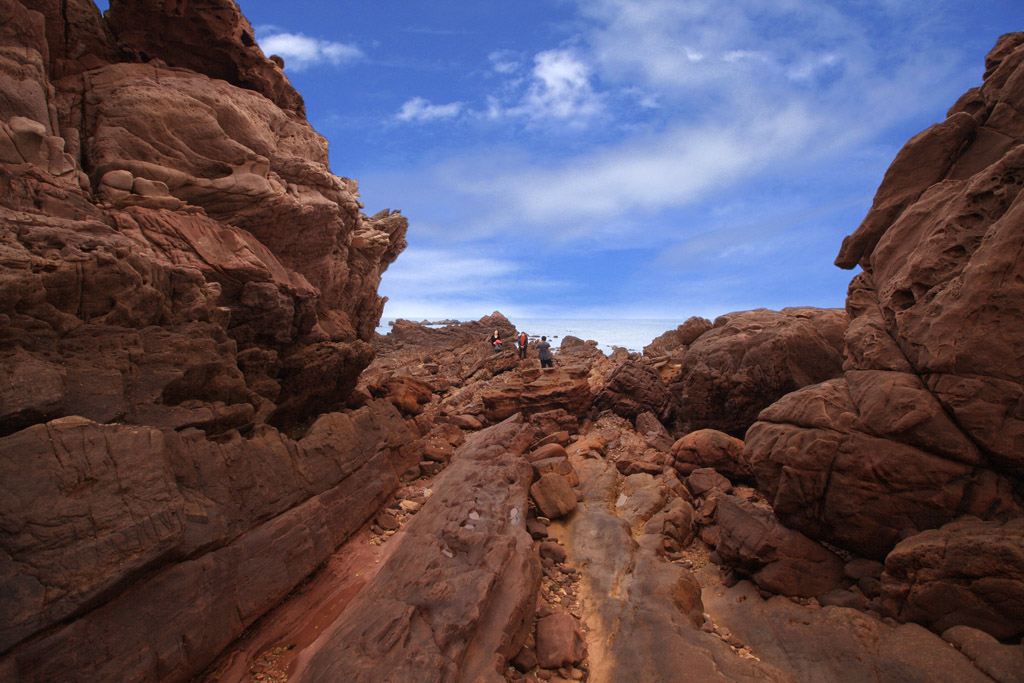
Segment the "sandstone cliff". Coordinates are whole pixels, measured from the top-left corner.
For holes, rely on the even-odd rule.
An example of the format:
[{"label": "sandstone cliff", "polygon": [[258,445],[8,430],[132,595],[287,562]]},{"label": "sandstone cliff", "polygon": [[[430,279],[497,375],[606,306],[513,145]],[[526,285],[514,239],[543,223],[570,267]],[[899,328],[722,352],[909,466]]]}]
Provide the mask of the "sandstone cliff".
[{"label": "sandstone cliff", "polygon": [[373,353],[371,342],[384,302],[376,293],[381,274],[405,246],[406,219],[394,212],[363,216],[355,182],[331,173],[325,140],[306,122],[302,99],[285,78],[279,59],[268,59],[254,42],[252,29],[231,0],[166,1],[114,0],[104,17],[90,0],[0,0],[0,427],[0,469],[5,491],[0,509],[4,553],[0,553],[0,679],[57,680],[88,664],[85,679],[186,679],[321,563],[396,487],[414,436],[391,404],[377,402],[348,415],[330,412],[342,406]]}]

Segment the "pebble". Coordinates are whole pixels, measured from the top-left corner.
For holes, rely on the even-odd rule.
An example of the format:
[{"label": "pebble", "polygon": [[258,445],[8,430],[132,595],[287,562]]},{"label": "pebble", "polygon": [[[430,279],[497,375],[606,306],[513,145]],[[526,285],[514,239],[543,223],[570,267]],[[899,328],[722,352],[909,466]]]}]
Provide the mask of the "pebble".
[{"label": "pebble", "polygon": [[402,500],[399,505],[400,509],[406,512],[413,513],[417,512],[421,509],[422,505],[412,500]]}]

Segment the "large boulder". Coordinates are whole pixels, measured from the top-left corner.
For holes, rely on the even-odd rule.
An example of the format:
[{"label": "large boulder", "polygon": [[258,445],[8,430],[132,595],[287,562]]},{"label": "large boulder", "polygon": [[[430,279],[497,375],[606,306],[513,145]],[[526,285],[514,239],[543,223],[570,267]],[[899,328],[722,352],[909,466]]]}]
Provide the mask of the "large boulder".
[{"label": "large boulder", "polygon": [[757,418],[759,412],[786,393],[840,375],[842,368],[843,335],[847,324],[846,312],[830,309],[793,308],[780,311],[758,310],[730,314],[717,318],[712,329],[702,334],[690,345],[680,361],[680,367],[669,384],[682,432],[711,428],[740,437]]},{"label": "large boulder", "polygon": [[898,544],[886,559],[886,570],[882,578],[884,608],[892,616],[904,621],[918,622],[940,632],[955,626],[970,626],[986,632],[999,639],[1015,641],[1024,636],[1024,517],[1003,523],[966,518],[911,537]]},{"label": "large boulder", "polygon": [[819,595],[842,584],[844,577],[844,563],[836,554],[800,533],[784,527],[770,511],[734,496],[715,494],[715,520],[719,530],[716,549],[723,561],[748,576],[762,589],[782,595],[810,597]]},{"label": "large boulder", "polygon": [[604,385],[595,395],[594,406],[599,409],[612,411],[621,416],[632,420],[644,413],[651,412],[660,419],[667,419],[671,411],[671,398],[666,384],[648,362],[641,359],[627,360],[616,367],[610,374]]},{"label": "large boulder", "polygon": [[1024,365],[1017,363],[1024,340],[1024,212],[1021,178],[1024,168],[1024,90],[1024,33],[1003,36],[987,58],[984,85],[968,92],[950,111],[947,119],[909,140],[878,189],[873,206],[858,230],[844,242],[837,265],[864,268],[851,282],[846,306],[850,317],[843,377],[791,394],[763,412],[746,437],[749,462],[781,519],[804,532],[881,560],[900,540],[968,514],[992,521],[1024,515],[1019,483],[1024,473]]}]

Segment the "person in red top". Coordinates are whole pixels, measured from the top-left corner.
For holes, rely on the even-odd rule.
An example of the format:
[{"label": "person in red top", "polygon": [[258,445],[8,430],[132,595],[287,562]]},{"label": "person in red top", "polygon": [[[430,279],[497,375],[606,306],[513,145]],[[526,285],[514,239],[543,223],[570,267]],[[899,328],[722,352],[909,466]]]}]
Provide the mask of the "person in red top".
[{"label": "person in red top", "polygon": [[528,340],[527,334],[522,330],[519,336],[519,357],[522,361],[526,359],[526,352]]}]

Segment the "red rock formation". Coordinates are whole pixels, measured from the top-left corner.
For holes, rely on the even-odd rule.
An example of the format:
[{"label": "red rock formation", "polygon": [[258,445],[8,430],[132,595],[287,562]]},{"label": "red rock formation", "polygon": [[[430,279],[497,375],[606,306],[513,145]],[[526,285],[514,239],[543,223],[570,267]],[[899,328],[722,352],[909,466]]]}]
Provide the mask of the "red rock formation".
[{"label": "red rock formation", "polygon": [[760,587],[777,594],[785,595],[816,596],[841,585],[843,577],[843,563],[838,556],[802,534],[782,526],[770,511],[729,495],[715,494],[715,521],[719,528],[716,550],[724,562],[740,570]]},{"label": "red rock formation", "polygon": [[1024,636],[1024,517],[1004,523],[965,519],[917,535],[900,542],[886,559],[886,571],[882,578],[884,607],[888,613],[902,621],[925,623],[940,632],[957,625],[971,626],[985,631],[1002,640],[1015,641]]},{"label": "red rock formation", "polygon": [[[4,588],[7,618],[0,632],[0,673],[5,680],[58,680],[75,670],[85,680],[188,680],[250,624],[276,604],[367,519],[398,486],[398,475],[409,466],[407,427],[389,403],[379,402],[351,415],[326,414],[296,443],[267,426],[214,443],[195,430],[178,433],[145,427],[102,425],[73,416],[34,426],[0,440],[0,465],[17,499],[9,498],[1,513],[5,534]],[[180,648],[182,637],[193,645]]]},{"label": "red rock formation", "polygon": [[644,347],[643,352],[645,356],[657,357],[667,355],[683,355],[688,347],[702,335],[713,328],[712,322],[703,317],[691,317],[675,329],[667,331],[653,340],[650,345]]},{"label": "red rock formation", "polygon": [[610,410],[628,419],[635,419],[642,413],[651,412],[661,419],[669,419],[672,403],[668,388],[659,375],[645,360],[627,360],[616,367],[611,373],[603,387],[595,396],[594,406],[602,410]]},{"label": "red rock formation", "polygon": [[400,544],[380,570],[298,665],[294,680],[411,680],[424,681],[463,680],[499,681],[505,661],[518,652],[526,637],[540,579],[540,564],[525,526],[531,470],[522,455],[533,438],[533,430],[518,416],[468,438],[434,485],[435,493],[414,519],[404,528]]},{"label": "red rock formation", "polygon": [[0,588],[6,608],[0,636],[0,679],[56,679],[75,673],[85,680],[185,680],[207,665],[215,654],[314,570],[398,486],[398,475],[419,461],[414,433],[389,404],[374,401],[351,415],[338,414],[372,355],[370,344],[384,303],[376,293],[381,274],[403,248],[406,220],[392,211],[364,217],[354,182],[330,173],[326,141],[305,122],[301,101],[276,62],[262,56],[247,22],[232,2],[114,2],[106,20],[89,0],[0,1],[0,269],[0,478],[20,492],[0,508]]},{"label": "red rock formation", "polygon": [[[911,139],[893,162],[862,225],[844,242],[836,264],[864,269],[851,283],[846,307],[850,315],[843,377],[790,394],[762,413],[746,438],[750,464],[781,520],[806,533],[881,560],[899,541],[967,514],[986,520],[1003,520],[1024,515],[1020,484],[1024,471],[1024,363],[1024,258],[1019,247],[1024,239],[1024,121],[1024,33],[1003,35],[988,57],[983,85],[966,93],[950,111],[947,119]],[[909,598],[899,613],[943,629],[972,611],[968,604],[946,604],[944,617]],[[918,575],[964,572],[966,567],[949,566],[924,553]],[[945,591],[942,600],[960,601],[958,595]]]},{"label": "red rock formation", "polygon": [[740,437],[756,419],[758,412],[785,394],[805,386],[840,375],[842,363],[842,338],[847,322],[846,315],[837,309],[791,308],[779,312],[762,309],[729,314],[716,319],[713,327],[692,341],[679,361],[680,366],[670,384],[682,433],[710,427]]}]

